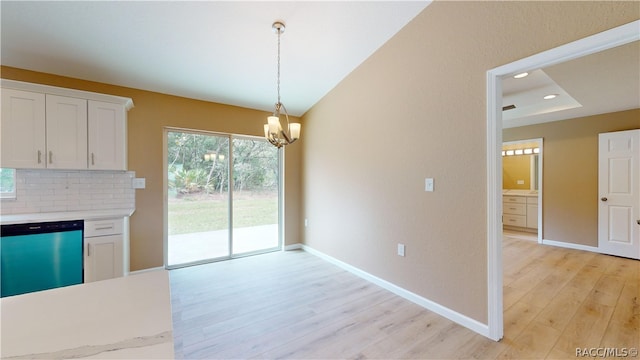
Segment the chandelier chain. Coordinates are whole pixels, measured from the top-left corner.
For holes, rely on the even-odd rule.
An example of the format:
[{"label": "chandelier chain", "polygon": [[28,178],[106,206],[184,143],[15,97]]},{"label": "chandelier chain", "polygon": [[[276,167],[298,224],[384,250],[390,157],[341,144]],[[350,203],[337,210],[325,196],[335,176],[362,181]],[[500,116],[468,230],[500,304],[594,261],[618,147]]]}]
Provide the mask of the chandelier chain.
[{"label": "chandelier chain", "polygon": [[281,101],[280,100],[280,43],[281,29],[278,29],[277,32],[278,38],[277,59],[277,101],[278,105]]}]

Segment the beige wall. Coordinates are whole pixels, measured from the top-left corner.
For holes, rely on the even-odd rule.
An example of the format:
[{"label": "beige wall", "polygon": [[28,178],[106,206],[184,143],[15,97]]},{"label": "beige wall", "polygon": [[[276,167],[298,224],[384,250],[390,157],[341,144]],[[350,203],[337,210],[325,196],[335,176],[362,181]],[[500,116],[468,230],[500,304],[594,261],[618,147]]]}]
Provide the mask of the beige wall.
[{"label": "beige wall", "polygon": [[[639,18],[640,2],[442,2],[436,1],[337,86],[304,116],[303,139],[287,150],[287,243],[297,242],[298,226],[304,217],[310,219],[303,240],[310,246],[479,321],[487,323],[485,82],[487,70]],[[132,219],[132,271],[162,265],[162,127],[169,126],[206,129],[223,132],[260,135],[265,113],[131,89],[2,67],[2,77],[132,97],[136,106],[129,114],[129,168],[147,179],[147,189],[137,192],[137,210]],[[298,175],[295,171],[299,165],[303,166],[304,213],[298,218]],[[425,177],[435,177],[435,193],[423,192]],[[407,244],[407,257],[395,256],[398,242]]]},{"label": "beige wall", "polygon": [[[502,156],[503,170],[503,182],[502,189],[530,189],[531,181],[531,162],[533,155],[519,155],[515,156]],[[518,180],[522,180],[523,184],[518,184]]]},{"label": "beige wall", "polygon": [[[133,98],[135,107],[128,112],[128,169],[136,172],[136,176],[146,178],[146,189],[136,191],[136,210],[130,221],[131,246],[131,271],[162,266],[163,262],[163,127],[172,127],[198,129],[226,133],[262,136],[264,123],[268,114],[266,112],[171,96],[163,94],[39,73],[4,66],[0,69],[2,78],[83,90]],[[290,145],[285,152],[286,213],[285,218],[285,236],[287,244],[298,243],[300,239],[299,227],[300,197],[300,161],[303,138],[298,143]]]},{"label": "beige wall", "polygon": [[503,129],[503,141],[512,141],[533,138],[543,138],[543,239],[594,246],[598,246],[598,134],[602,133],[640,128],[640,109],[626,111],[509,129]]},{"label": "beige wall", "polygon": [[[486,71],[502,65],[637,19],[640,13],[640,3],[593,2],[443,2],[435,1],[330,92],[303,117],[306,125],[303,156],[304,216],[310,221],[305,233],[305,243],[309,246],[483,323],[487,323],[486,124]],[[424,192],[424,177],[435,177],[435,193]],[[406,244],[406,257],[396,256],[396,243]]]}]

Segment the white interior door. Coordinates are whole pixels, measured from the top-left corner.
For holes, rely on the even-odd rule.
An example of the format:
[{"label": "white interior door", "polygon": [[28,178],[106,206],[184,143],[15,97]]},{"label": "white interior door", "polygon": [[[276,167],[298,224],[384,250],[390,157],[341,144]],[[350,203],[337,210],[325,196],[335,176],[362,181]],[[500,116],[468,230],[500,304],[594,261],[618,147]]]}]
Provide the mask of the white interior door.
[{"label": "white interior door", "polygon": [[599,222],[598,226],[599,238],[599,250],[604,253],[631,258],[640,259],[640,129],[599,134]]}]

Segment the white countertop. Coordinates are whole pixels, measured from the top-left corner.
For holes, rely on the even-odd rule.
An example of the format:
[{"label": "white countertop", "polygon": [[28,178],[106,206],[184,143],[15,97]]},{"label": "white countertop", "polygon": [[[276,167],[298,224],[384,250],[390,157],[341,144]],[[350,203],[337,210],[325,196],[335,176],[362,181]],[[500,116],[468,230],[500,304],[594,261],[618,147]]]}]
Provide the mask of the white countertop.
[{"label": "white countertop", "polygon": [[104,358],[135,359],[161,359],[174,358],[169,280],[167,270],[157,270],[131,276],[8,297],[0,299],[0,358],[7,359]]},{"label": "white countertop", "polygon": [[538,190],[531,190],[511,189],[503,189],[503,195],[514,196],[538,197]]},{"label": "white countertop", "polygon": [[18,214],[0,215],[0,224],[2,225],[26,223],[56,221],[77,220],[95,220],[131,216],[136,209],[111,209],[109,210],[92,210],[82,211],[60,212],[46,212],[40,213]]}]

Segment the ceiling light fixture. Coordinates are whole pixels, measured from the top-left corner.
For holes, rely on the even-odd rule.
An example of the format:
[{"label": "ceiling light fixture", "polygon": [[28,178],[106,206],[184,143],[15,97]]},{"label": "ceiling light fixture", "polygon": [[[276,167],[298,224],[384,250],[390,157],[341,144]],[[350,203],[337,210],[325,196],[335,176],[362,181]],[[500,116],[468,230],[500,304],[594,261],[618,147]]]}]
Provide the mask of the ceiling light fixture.
[{"label": "ceiling light fixture", "polygon": [[525,77],[529,75],[529,73],[527,72],[523,72],[518,74],[517,74],[513,76],[516,79],[520,79]]},{"label": "ceiling light fixture", "polygon": [[[277,101],[275,105],[275,109],[273,115],[267,118],[267,124],[264,124],[264,130],[265,138],[272,144],[278,148],[295,142],[300,137],[301,123],[289,123],[288,113],[284,105],[280,100],[280,37],[285,29],[285,25],[281,22],[273,22],[272,27],[273,31],[277,34],[278,38],[277,49]],[[286,120],[286,131],[282,127],[280,120],[281,111],[283,112]]]},{"label": "ceiling light fixture", "polygon": [[559,95],[557,94],[550,94],[543,97],[544,100],[548,100],[556,98]]}]

